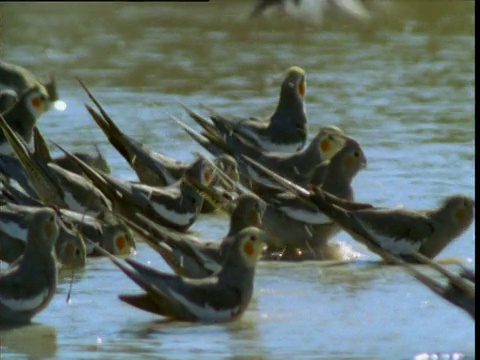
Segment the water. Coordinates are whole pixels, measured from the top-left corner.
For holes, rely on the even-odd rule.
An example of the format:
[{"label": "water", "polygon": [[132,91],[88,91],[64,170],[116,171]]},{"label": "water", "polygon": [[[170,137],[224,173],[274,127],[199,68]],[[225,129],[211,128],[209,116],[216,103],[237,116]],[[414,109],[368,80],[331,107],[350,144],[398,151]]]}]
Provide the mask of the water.
[{"label": "water", "polygon": [[[134,174],[90,118],[82,104],[89,100],[74,78],[78,76],[87,84],[122,130],[151,147],[180,160],[193,160],[191,152],[200,150],[171,119],[172,114],[194,126],[177,103],[182,102],[196,109],[203,102],[223,112],[241,115],[267,115],[275,105],[283,70],[295,64],[307,69],[307,108],[311,135],[319,125],[335,124],[362,143],[369,165],[354,181],[356,199],[383,206],[434,207],[442,197],[459,192],[474,196],[474,2],[397,2],[393,18],[384,18],[371,29],[332,23],[323,29],[286,18],[276,20],[274,14],[266,20],[250,23],[244,21],[252,3],[239,0],[188,5],[179,3],[23,4],[6,3],[0,6],[3,23],[1,54],[6,61],[22,64],[38,75],[56,74],[61,97],[67,104],[66,111],[49,111],[38,123],[45,136],[72,150],[90,150],[97,143],[113,167],[113,174],[123,179],[135,179]],[[402,359],[426,359],[474,358],[474,323],[466,314],[434,295],[397,267],[376,266],[377,257],[342,233],[334,239],[362,255],[359,262],[351,266],[327,267],[317,262],[289,263],[260,262],[257,271],[254,297],[242,319],[227,325],[203,325],[171,322],[124,305],[117,298],[118,293],[132,293],[140,290],[106,259],[89,259],[86,269],[75,271],[71,304],[65,303],[72,273],[62,270],[58,291],[49,307],[37,316],[31,326],[0,333],[2,358],[116,359],[125,358],[261,358]],[[474,225],[438,256],[442,258],[472,259],[475,252]],[[218,215],[202,216],[192,230],[216,240],[226,232],[227,217]],[[137,259],[169,272],[167,265],[143,243],[139,243]]]}]

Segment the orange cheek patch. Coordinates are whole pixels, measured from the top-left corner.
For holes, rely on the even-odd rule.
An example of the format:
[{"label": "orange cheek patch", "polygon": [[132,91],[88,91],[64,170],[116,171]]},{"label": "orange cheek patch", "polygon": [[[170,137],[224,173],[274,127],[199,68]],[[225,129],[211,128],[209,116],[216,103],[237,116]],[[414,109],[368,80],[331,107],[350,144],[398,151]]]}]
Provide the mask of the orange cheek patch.
[{"label": "orange cheek patch", "polygon": [[251,256],[254,255],[255,251],[253,244],[251,242],[247,242],[244,246],[244,251],[247,255]]},{"label": "orange cheek patch", "polygon": [[115,239],[115,245],[121,254],[126,246],[127,242],[124,236],[122,234]]},{"label": "orange cheek patch", "polygon": [[301,82],[299,85],[299,86],[298,90],[301,96],[304,96],[305,95],[306,87],[304,82]]},{"label": "orange cheek patch", "polygon": [[39,108],[42,104],[42,100],[41,102],[40,98],[36,97],[37,98],[33,98],[31,102],[32,104],[35,108]]},{"label": "orange cheek patch", "polygon": [[330,150],[330,144],[329,140],[325,139],[321,141],[320,147],[322,152],[326,152]]}]

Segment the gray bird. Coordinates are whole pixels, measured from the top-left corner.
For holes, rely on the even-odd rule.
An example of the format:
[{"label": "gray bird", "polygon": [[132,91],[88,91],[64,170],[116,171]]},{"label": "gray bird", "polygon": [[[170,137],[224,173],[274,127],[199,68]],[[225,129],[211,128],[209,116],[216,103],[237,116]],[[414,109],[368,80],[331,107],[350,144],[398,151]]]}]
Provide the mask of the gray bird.
[{"label": "gray bird", "polygon": [[291,152],[301,150],[305,145],[307,138],[307,116],[305,111],[304,98],[306,90],[306,74],[304,70],[297,66],[292,66],[287,71],[281,86],[279,100],[276,108],[272,115],[265,119],[254,118],[246,119],[229,119],[211,110],[210,120],[207,119],[185,106],[183,107],[193,119],[208,132],[215,132],[222,137],[227,137],[233,133],[243,138],[254,146],[269,152]]},{"label": "gray bird", "polygon": [[405,260],[416,262],[410,255],[414,250],[429,258],[434,258],[453,240],[462,234],[472,224],[474,216],[474,200],[464,195],[454,195],[446,197],[438,208],[422,210],[411,210],[400,208],[381,208],[375,207],[368,209],[350,211],[329,202],[325,197],[320,189],[314,188],[310,200],[324,213],[338,224],[356,240],[364,244],[372,251],[382,256],[378,251],[378,247]]},{"label": "gray bird", "polygon": [[[65,155],[54,158],[51,155],[46,141],[38,127],[34,125],[33,131],[34,139],[35,155],[37,155],[47,163],[53,163],[70,172],[79,175],[83,175],[83,173],[79,167],[72,159]],[[107,161],[96,145],[95,147],[96,151],[95,153],[87,152],[73,152],[73,154],[92,167],[105,173],[110,173],[111,169]]]},{"label": "gray bird", "polygon": [[[320,183],[323,179],[327,163],[324,162],[329,159],[339,151],[344,145],[348,138],[339,128],[332,126],[326,126],[321,128],[308,146],[300,151],[291,153],[266,152],[251,144],[239,137],[234,135],[229,137],[228,143],[218,137],[210,137],[208,138],[235,158],[238,163],[240,173],[250,184],[254,191],[259,192],[269,188],[279,188],[277,184],[265,176],[249,163],[245,161],[244,157],[247,156],[253,159],[282,176],[302,186],[307,186],[313,182]],[[196,136],[192,136],[192,129],[180,122],[180,124],[185,130],[194,140],[198,140]]]},{"label": "gray bird", "polygon": [[245,228],[252,226],[261,228],[263,214],[265,210],[265,203],[259,198],[252,194],[243,194],[236,199],[235,203],[237,204],[230,218],[230,222],[229,231],[221,241],[211,241],[203,239],[193,235],[178,233],[172,230],[158,225],[140,215],[139,226],[134,223],[129,223],[132,229],[144,238],[146,243],[159,253],[174,271],[177,275],[193,278],[203,278],[212,275],[220,270],[229,250],[231,243],[230,238]]},{"label": "gray bird", "polygon": [[61,208],[66,208],[80,212],[94,215],[111,210],[111,203],[103,194],[100,190],[94,187],[91,183],[81,176],[70,172],[52,163],[48,163],[50,157],[47,149],[41,144],[36,144],[35,154],[32,152],[25,143],[8,125],[0,114],[0,127],[2,130],[20,162],[28,175],[30,182],[38,197],[44,203],[48,205],[55,205]]},{"label": "gray bird", "polygon": [[[24,252],[27,246],[29,228],[31,227],[34,218],[33,214],[37,212],[40,207],[36,206],[25,206],[9,203],[0,205],[0,260],[11,263],[18,259]],[[64,222],[58,220],[59,232],[55,245],[55,252],[58,260],[65,268],[77,268],[84,267],[86,262],[86,247],[82,236],[66,226]]]},{"label": "gray bird", "polygon": [[110,142],[125,159],[136,173],[141,183],[152,186],[167,186],[179,180],[191,165],[190,163],[175,160],[163,154],[154,151],[137,141],[122,132],[81,80],[78,80],[90,98],[98,108],[99,113],[86,104],[86,108],[96,123],[108,138]]},{"label": "gray bird", "polygon": [[52,75],[48,81],[38,81],[30,71],[21,66],[5,62],[0,60],[0,89],[10,89],[14,91],[18,94],[20,94],[32,86],[39,86],[44,88],[43,90],[48,96],[50,102],[53,102],[59,99],[57,85],[54,77]]},{"label": "gray bird", "polygon": [[[320,211],[312,202],[306,203],[299,195],[290,193],[270,194],[264,193],[260,196],[267,202],[268,206],[263,218],[263,227],[268,233],[267,242],[271,251],[277,251],[283,249],[301,249],[307,258],[312,256],[317,259],[321,259],[321,254],[330,239],[341,230],[341,227]],[[355,199],[352,184],[354,177],[367,165],[367,160],[359,143],[349,138],[343,148],[330,159],[327,170],[326,177],[321,188],[330,195],[329,200],[353,210],[372,206],[368,204],[358,204],[350,203]]]},{"label": "gray bird", "polygon": [[[60,209],[60,218],[66,223],[68,227],[79,232],[86,238],[99,245],[114,255],[129,255],[135,252],[136,246],[135,240],[129,227],[119,220],[113,221],[110,219],[102,219],[102,216],[98,217],[94,217],[69,210]],[[87,256],[96,256],[101,255],[95,249],[87,243]]]},{"label": "gray bird", "polygon": [[196,220],[203,204],[203,198],[191,184],[198,183],[208,186],[213,178],[213,170],[204,159],[200,158],[193,162],[181,179],[169,186],[163,188],[125,182],[110,175],[99,173],[57,144],[61,150],[75,161],[86,175],[112,202],[114,211],[129,219],[134,221],[137,211],[157,223],[180,231],[186,231]]},{"label": "gray bird", "polygon": [[24,254],[6,270],[0,273],[0,324],[4,325],[21,324],[29,323],[34,316],[47,307],[55,294],[57,283],[57,270],[54,249],[59,230],[58,221],[55,211],[49,208],[43,208],[31,215],[33,218],[28,233],[27,245]]},{"label": "gray bird", "polygon": [[[9,126],[24,139],[26,143],[30,143],[33,133],[33,128],[38,118],[46,111],[48,102],[48,95],[45,94],[40,87],[35,86],[28,89],[19,95],[19,100],[7,110],[1,114]],[[11,154],[12,151],[2,131],[0,134],[0,154]]]},{"label": "gray bird", "polygon": [[[73,152],[73,154],[79,158],[87,164],[96,169],[108,174],[111,173],[111,168],[107,161],[103,155],[100,151],[98,147],[95,147],[96,151],[94,152]],[[79,167],[70,159],[66,156],[61,156],[52,158],[52,162],[66,170],[79,175],[82,175],[83,173]]]},{"label": "gray bird", "polygon": [[215,275],[202,279],[190,279],[158,271],[131,259],[126,259],[125,263],[110,255],[112,261],[131,279],[146,292],[138,295],[119,295],[121,300],[137,308],[176,320],[183,321],[211,323],[226,322],[236,320],[244,313],[250,302],[253,293],[255,270],[256,264],[262,252],[265,233],[257,228],[249,227],[234,235],[231,239],[231,246],[222,269]]}]

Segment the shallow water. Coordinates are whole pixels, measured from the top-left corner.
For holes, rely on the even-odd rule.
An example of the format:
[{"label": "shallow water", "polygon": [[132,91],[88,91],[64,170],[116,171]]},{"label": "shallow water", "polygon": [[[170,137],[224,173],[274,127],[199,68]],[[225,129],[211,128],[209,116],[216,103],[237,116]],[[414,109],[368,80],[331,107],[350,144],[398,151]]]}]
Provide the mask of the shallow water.
[{"label": "shallow water", "polygon": [[[181,160],[193,159],[191,152],[200,150],[171,119],[172,114],[192,124],[179,105],[179,101],[197,109],[200,102],[208,104],[223,112],[241,115],[266,115],[274,109],[283,70],[295,64],[307,69],[307,109],[311,136],[319,125],[334,124],[360,141],[369,163],[354,181],[356,199],[383,206],[434,207],[442,197],[459,192],[474,196],[474,2],[406,2],[398,5],[392,18],[384,18],[371,28],[334,24],[319,28],[286,18],[247,22],[245,16],[253,2],[239,0],[198,4],[165,3],[41,4],[0,4],[3,31],[0,55],[7,61],[24,65],[38,75],[56,74],[61,98],[67,104],[66,111],[48,111],[38,123],[45,136],[72,150],[90,150],[97,143],[112,166],[114,175],[126,180],[136,177],[91,119],[82,104],[89,101],[74,77],[82,78],[123,131],[163,153]],[[34,318],[34,325],[0,333],[2,358],[116,359],[123,358],[199,358],[252,356],[258,358],[393,359],[433,358],[448,359],[475,358],[474,323],[466,314],[434,295],[397,267],[377,266],[379,258],[341,232],[335,239],[360,254],[360,262],[347,266],[329,267],[317,262],[289,263],[262,262],[258,265],[253,300],[241,320],[227,325],[201,325],[171,322],[124,305],[116,298],[119,293],[138,292],[138,288],[106,259],[89,259],[86,269],[75,271],[71,304],[65,303],[72,273],[62,270],[57,293],[49,307]],[[470,260],[475,255],[474,225],[438,256]],[[192,229],[214,240],[226,233],[227,217],[218,215],[202,216]],[[168,272],[168,266],[143,243],[139,243],[137,258]]]}]

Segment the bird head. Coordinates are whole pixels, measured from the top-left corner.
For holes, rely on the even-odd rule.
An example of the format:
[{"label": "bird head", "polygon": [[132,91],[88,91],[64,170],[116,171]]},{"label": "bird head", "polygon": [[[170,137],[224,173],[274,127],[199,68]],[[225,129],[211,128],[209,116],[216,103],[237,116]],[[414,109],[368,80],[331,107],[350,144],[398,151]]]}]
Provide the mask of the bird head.
[{"label": "bird head", "polygon": [[86,247],[81,234],[78,233],[67,239],[67,240],[61,244],[57,250],[57,257],[64,267],[75,268],[84,266],[86,261]]},{"label": "bird head", "polygon": [[350,137],[346,142],[344,147],[340,153],[336,156],[340,156],[342,159],[342,167],[344,172],[351,175],[352,177],[356,175],[359,171],[367,166],[367,160],[365,155],[359,143]]},{"label": "bird head", "polygon": [[332,158],[335,154],[341,150],[345,144],[346,140],[346,137],[342,130],[337,127],[333,126],[327,126],[320,128],[317,137],[319,141],[319,149],[325,161],[326,160]]},{"label": "bird head", "polygon": [[[266,239],[266,232],[255,227],[248,227],[236,234],[237,240],[236,245],[238,246],[237,250],[244,263],[249,267],[254,267],[256,263],[262,254],[262,253]],[[234,249],[232,249],[230,253],[231,254]]]},{"label": "bird head", "polygon": [[41,208],[31,215],[32,219],[29,231],[27,244],[32,243],[35,248],[45,249],[48,253],[53,250],[56,243],[59,232],[59,219],[54,209],[45,207],[46,208]]},{"label": "bird head", "polygon": [[243,194],[237,198],[237,204],[231,218],[239,217],[243,217],[245,223],[249,226],[254,226],[260,228],[262,223],[263,215],[266,209],[266,203],[260,198],[253,194]]},{"label": "bird head", "polygon": [[35,118],[39,118],[42,114],[48,110],[49,104],[49,99],[48,94],[43,86],[38,85],[26,90],[21,97],[26,105],[29,111]]},{"label": "bird head", "polygon": [[460,228],[465,229],[469,227],[473,220],[474,216],[474,200],[468,196],[462,195],[454,195],[446,198],[443,203],[443,208],[445,208],[452,217],[454,221]]},{"label": "bird head", "polygon": [[305,96],[306,92],[306,75],[305,71],[301,68],[297,66],[291,66],[286,72],[284,80],[282,84],[281,92],[281,96],[284,94],[296,95],[300,95],[301,99]]}]

